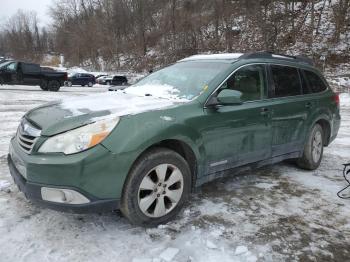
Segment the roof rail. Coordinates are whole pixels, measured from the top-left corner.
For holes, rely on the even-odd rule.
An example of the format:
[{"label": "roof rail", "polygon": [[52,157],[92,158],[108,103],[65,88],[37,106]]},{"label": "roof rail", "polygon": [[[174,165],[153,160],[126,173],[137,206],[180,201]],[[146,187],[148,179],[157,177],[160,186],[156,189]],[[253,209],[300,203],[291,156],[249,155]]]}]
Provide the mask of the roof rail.
[{"label": "roof rail", "polygon": [[282,54],[276,54],[271,52],[265,51],[261,52],[251,53],[244,54],[244,55],[240,57],[240,59],[244,59],[263,58],[269,58],[280,59],[293,60],[296,62],[298,62],[308,64],[313,66],[314,64],[313,60],[307,57],[303,56],[294,56]]}]

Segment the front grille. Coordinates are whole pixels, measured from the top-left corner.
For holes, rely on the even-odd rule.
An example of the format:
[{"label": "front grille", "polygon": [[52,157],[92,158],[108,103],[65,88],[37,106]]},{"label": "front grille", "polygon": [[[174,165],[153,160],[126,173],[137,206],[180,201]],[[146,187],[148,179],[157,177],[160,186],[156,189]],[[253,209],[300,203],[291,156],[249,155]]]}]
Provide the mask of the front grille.
[{"label": "front grille", "polygon": [[25,119],[23,119],[20,124],[17,131],[16,137],[19,145],[25,152],[29,154],[31,153],[36,141],[40,135],[41,132],[42,131],[36,128]]}]

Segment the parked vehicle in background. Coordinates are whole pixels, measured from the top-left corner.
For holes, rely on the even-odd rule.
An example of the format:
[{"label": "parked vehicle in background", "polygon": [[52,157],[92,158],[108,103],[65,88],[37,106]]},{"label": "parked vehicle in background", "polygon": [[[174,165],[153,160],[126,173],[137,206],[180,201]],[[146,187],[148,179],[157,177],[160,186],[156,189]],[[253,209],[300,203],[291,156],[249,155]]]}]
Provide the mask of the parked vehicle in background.
[{"label": "parked vehicle in background", "polygon": [[0,64],[0,84],[4,84],[29,85],[34,86],[39,85],[42,90],[48,91],[58,91],[67,79],[67,73],[63,72],[47,71],[41,68],[39,64],[19,62],[15,61],[11,61]]},{"label": "parked vehicle in background", "polygon": [[105,79],[109,77],[108,75],[102,75],[104,76],[100,76],[96,78],[96,83],[101,85],[105,85],[106,83],[105,84]]},{"label": "parked vehicle in background", "polygon": [[98,82],[99,84],[106,85],[127,85],[128,83],[128,81],[126,77],[121,75],[113,75],[111,76],[105,76],[100,78]]},{"label": "parked vehicle in background", "polygon": [[84,86],[82,87],[87,86],[91,87],[96,83],[95,76],[91,74],[83,73],[77,73],[73,75],[68,77],[68,79],[66,83],[66,86],[71,86],[75,85]]},{"label": "parked vehicle in background", "polygon": [[128,81],[126,77],[124,76],[113,76],[113,77],[109,84],[115,86],[124,86],[128,85]]},{"label": "parked vehicle in background", "polygon": [[129,86],[127,78],[124,76],[114,76],[112,80],[111,84],[108,88],[109,91],[114,91],[123,90]]},{"label": "parked vehicle in background", "polygon": [[336,137],[340,126],[339,96],[332,91],[323,76],[307,59],[268,53],[199,55],[187,58],[153,73],[123,91],[67,100],[32,109],[23,117],[15,137],[11,140],[8,158],[9,167],[15,182],[30,200],[58,209],[75,210],[79,212],[121,209],[122,213],[134,224],[152,226],[165,223],[177,215],[195,187],[219,177],[235,174],[236,169],[256,168],[288,159],[293,159],[299,167],[309,170],[317,169],[321,163],[324,147],[329,145]]},{"label": "parked vehicle in background", "polygon": [[113,78],[113,76],[112,76],[108,75],[110,76],[105,76],[100,78],[98,83],[102,85],[109,85],[111,82]]},{"label": "parked vehicle in background", "polygon": [[95,75],[96,83],[98,78],[108,76],[108,74],[99,74]]}]

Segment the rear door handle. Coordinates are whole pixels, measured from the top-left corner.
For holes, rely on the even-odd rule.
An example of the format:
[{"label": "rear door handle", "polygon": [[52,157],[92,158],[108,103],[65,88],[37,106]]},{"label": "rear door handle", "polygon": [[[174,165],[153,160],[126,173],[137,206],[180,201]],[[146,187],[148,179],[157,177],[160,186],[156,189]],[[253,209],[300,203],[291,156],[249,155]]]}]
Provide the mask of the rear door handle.
[{"label": "rear door handle", "polygon": [[260,114],[263,115],[268,115],[269,111],[269,109],[267,108],[261,108],[260,110]]}]

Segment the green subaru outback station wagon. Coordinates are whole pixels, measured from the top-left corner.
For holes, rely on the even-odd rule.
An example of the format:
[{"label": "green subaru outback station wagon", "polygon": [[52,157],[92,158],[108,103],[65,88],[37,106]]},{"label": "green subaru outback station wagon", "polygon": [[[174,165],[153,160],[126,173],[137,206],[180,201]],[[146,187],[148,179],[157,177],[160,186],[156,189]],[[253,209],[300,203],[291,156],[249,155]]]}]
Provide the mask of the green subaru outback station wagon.
[{"label": "green subaru outback station wagon", "polygon": [[56,209],[82,212],[93,211],[98,212],[119,209],[134,224],[152,226],[166,222],[176,216],[194,188],[215,178],[234,173],[241,168],[254,168],[292,158],[302,168],[312,170],[319,166],[323,155],[323,147],[328,145],[335,139],[340,125],[339,98],[329,87],[324,78],[308,59],[262,52],[245,54],[194,55],[149,75],[127,89],[80,98],[72,98],[43,105],[26,113],[21,122],[15,136],[11,141],[8,158],[9,167],[15,182],[26,197],[34,202]]}]

